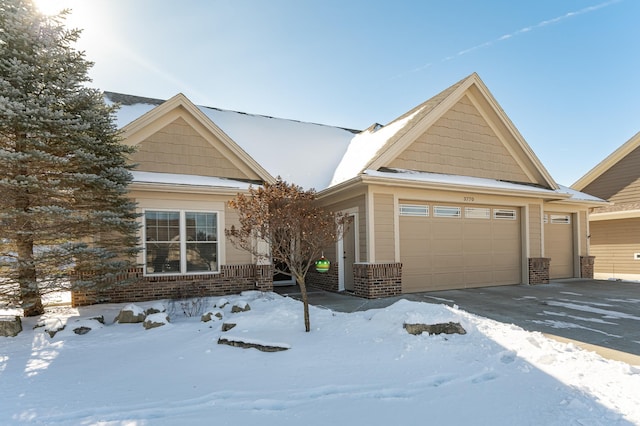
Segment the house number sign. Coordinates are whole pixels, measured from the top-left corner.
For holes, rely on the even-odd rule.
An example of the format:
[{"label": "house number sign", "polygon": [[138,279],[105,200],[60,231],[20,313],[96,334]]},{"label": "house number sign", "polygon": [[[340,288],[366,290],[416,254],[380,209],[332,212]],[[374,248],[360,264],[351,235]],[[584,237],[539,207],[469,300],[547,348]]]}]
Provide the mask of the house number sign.
[{"label": "house number sign", "polygon": [[465,196],[464,198],[464,202],[474,202],[475,200],[476,199],[472,196]]}]

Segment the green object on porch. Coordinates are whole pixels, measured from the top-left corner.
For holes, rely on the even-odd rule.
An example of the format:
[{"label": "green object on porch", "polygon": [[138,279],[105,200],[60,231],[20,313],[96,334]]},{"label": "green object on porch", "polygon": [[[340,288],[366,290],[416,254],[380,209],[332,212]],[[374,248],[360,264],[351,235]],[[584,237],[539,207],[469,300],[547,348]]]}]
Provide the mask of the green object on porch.
[{"label": "green object on porch", "polygon": [[323,256],[320,259],[315,262],[315,267],[317,272],[324,273],[328,271],[330,267],[330,261],[328,260]]}]

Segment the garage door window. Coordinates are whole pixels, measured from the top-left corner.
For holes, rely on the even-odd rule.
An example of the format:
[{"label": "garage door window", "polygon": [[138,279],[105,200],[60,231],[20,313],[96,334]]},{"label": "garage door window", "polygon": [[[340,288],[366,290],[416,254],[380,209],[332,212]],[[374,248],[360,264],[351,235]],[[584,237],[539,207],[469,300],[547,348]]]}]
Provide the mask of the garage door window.
[{"label": "garage door window", "polygon": [[465,208],[465,216],[466,218],[475,219],[490,219],[490,209],[488,208],[466,207]]},{"label": "garage door window", "polygon": [[509,209],[494,209],[494,219],[501,220],[516,220],[517,216],[515,210]]},{"label": "garage door window", "polygon": [[461,207],[441,206],[434,206],[434,216],[436,217],[461,218]]},{"label": "garage door window", "polygon": [[410,216],[429,217],[429,205],[422,205],[400,204],[400,216]]},{"label": "garage door window", "polygon": [[551,216],[550,214],[550,222],[553,224],[570,224],[571,222],[570,215],[556,215],[552,214]]}]

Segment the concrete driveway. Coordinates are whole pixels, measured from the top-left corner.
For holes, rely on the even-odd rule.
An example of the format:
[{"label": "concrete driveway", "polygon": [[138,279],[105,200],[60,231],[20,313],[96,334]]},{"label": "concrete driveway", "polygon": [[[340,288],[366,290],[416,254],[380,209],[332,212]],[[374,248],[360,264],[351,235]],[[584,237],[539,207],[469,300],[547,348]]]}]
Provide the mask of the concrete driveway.
[{"label": "concrete driveway", "polygon": [[[549,284],[532,286],[526,285],[492,287],[407,294],[389,298],[369,300],[342,294],[331,293],[313,289],[309,293],[310,304],[342,312],[352,312],[385,307],[402,298],[415,301],[444,304],[451,306],[456,305],[465,311],[506,323],[512,323],[530,331],[536,331],[587,344],[581,345],[605,355],[601,350],[587,345],[594,345],[640,356],[640,283],[573,279],[554,281]],[[299,298],[298,287],[275,288],[281,294]],[[640,364],[638,357],[631,357],[631,363]],[[616,360],[621,357],[613,355]]]}]

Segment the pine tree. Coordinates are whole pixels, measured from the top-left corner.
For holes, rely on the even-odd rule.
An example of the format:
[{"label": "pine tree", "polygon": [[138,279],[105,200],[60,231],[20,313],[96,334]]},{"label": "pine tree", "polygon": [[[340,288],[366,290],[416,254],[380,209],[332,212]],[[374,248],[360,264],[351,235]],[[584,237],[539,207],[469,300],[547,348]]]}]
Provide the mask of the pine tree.
[{"label": "pine tree", "polygon": [[[228,204],[239,213],[239,227],[232,226],[224,232],[234,245],[249,252],[258,259],[267,259],[273,264],[283,264],[287,267],[275,271],[293,277],[300,287],[304,309],[304,321],[306,333],[310,331],[310,323],[306,282],[306,274],[328,245],[341,239],[347,225],[345,215],[326,210],[316,205],[314,189],[306,191],[294,184],[289,184],[279,179],[273,184],[266,183],[258,188],[250,188],[248,195],[240,194]],[[265,242],[268,249],[262,246],[259,242]]]},{"label": "pine tree", "polygon": [[73,286],[96,288],[114,282],[114,275],[132,265],[137,249],[135,205],[125,196],[132,177],[126,160],[131,148],[121,144],[114,118],[114,109],[106,105],[100,91],[85,86],[89,82],[88,71],[93,64],[85,59],[84,53],[74,50],[73,45],[78,39],[80,31],[65,29],[64,24],[65,12],[53,18],[40,14],[30,0],[0,0],[0,302],[21,304],[25,317],[44,313],[41,295]]}]

